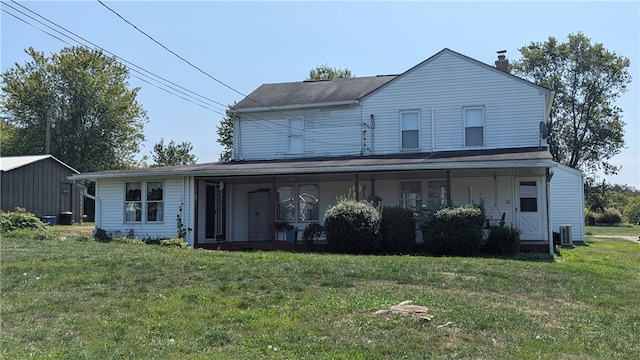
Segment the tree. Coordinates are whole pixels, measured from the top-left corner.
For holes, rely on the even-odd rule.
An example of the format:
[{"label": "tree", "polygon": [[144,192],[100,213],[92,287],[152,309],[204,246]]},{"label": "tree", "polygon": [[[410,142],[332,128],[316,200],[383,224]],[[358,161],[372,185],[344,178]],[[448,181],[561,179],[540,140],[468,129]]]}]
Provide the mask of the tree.
[{"label": "tree", "polygon": [[188,165],[195,164],[197,160],[196,156],[191,153],[193,146],[190,142],[183,142],[177,145],[172,139],[167,145],[163,144],[165,139],[161,138],[160,142],[154,144],[152,153],[152,157],[155,163],[152,167],[165,166]]},{"label": "tree", "polygon": [[626,222],[640,225],[640,195],[635,197],[631,198],[629,202],[624,209],[624,215]]},{"label": "tree", "polygon": [[[216,141],[223,146],[223,150],[218,159],[223,162],[231,160],[231,151],[233,147],[233,126],[234,128],[233,119],[231,116],[228,115],[220,121],[219,127],[218,125],[216,131],[219,137]],[[229,105],[227,109],[232,110],[233,105]]]},{"label": "tree", "polygon": [[512,64],[512,73],[555,91],[555,97],[550,117],[547,124],[550,131],[549,148],[554,160],[571,167],[593,173],[600,169],[606,174],[615,174],[618,169],[607,161],[620,152],[625,143],[621,109],[615,105],[616,99],[627,90],[626,86],[632,80],[628,70],[630,64],[629,59],[607,50],[599,43],[591,44],[590,39],[580,32],[576,34],[569,34],[567,43],[560,43],[552,36],[545,43],[533,42],[519,49],[523,57]]},{"label": "tree", "polygon": [[333,68],[326,65],[319,65],[309,71],[309,76],[306,80],[329,80],[341,78],[351,78],[355,77],[348,68],[343,69],[339,68]]},{"label": "tree", "polygon": [[50,114],[50,154],[81,172],[87,172],[131,167],[136,166],[135,156],[139,151],[139,144],[145,139],[142,130],[147,120],[146,113],[136,99],[138,88],[128,89],[129,70],[113,58],[106,57],[102,52],[80,47],[68,47],[48,57],[32,48],[24,50],[32,59],[23,65],[16,64],[14,68],[6,70],[2,75],[3,82],[0,97],[0,112],[7,125],[12,127],[13,136],[6,139],[2,137],[2,148],[11,150],[9,155],[27,155],[44,154],[47,129],[47,119]]}]

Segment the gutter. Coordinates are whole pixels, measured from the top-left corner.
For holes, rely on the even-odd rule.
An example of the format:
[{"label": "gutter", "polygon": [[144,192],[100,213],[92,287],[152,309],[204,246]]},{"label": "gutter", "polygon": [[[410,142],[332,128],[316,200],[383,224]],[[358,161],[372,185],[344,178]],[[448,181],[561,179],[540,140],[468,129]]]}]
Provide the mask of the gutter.
[{"label": "gutter", "polygon": [[[94,214],[95,217],[94,222],[95,226],[93,227],[97,228],[100,227],[101,219],[100,215],[101,213],[100,208],[101,210],[101,199],[95,196],[88,193],[88,188],[85,186],[81,184],[75,184],[78,186],[82,189],[82,194],[85,198],[86,197],[95,201],[95,205]],[[76,179],[71,179],[75,181]]]},{"label": "gutter", "polygon": [[556,167],[557,163],[549,159],[530,162],[515,160],[492,162],[448,162],[399,164],[331,166],[310,166],[283,168],[266,167],[262,168],[230,169],[207,169],[183,170],[152,173],[148,171],[138,171],[119,173],[108,173],[80,174],[68,177],[73,180],[119,179],[141,177],[151,178],[162,177],[197,176],[265,176],[307,174],[323,174],[357,172],[407,171],[414,170],[457,170],[499,168],[529,168],[534,167],[543,168]]},{"label": "gutter", "polygon": [[274,106],[265,106],[249,108],[239,109],[235,109],[227,111],[228,114],[237,114],[250,113],[270,111],[280,111],[300,109],[306,109],[322,107],[346,106],[349,105],[357,105],[361,102],[358,100],[346,100],[342,101],[326,102],[321,103],[301,104],[288,105]]}]

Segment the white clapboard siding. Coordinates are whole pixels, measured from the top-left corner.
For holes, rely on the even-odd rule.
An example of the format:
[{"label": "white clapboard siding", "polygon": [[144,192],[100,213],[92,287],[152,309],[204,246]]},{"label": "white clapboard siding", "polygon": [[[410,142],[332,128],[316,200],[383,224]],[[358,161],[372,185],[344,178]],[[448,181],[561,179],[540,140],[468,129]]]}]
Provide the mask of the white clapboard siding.
[{"label": "white clapboard siding", "polygon": [[505,215],[505,225],[514,225],[513,184],[513,177],[508,176],[495,177],[470,177],[452,178],[451,182],[452,186],[452,205],[459,206],[466,204],[477,204],[484,203],[487,218],[495,222],[501,219],[503,212]]},{"label": "white clapboard siding", "polygon": [[[125,236],[132,232],[136,238],[145,238],[158,239],[175,237],[177,233],[177,216],[182,203],[184,209],[182,215],[184,225],[193,228],[193,215],[190,202],[184,200],[193,198],[191,179],[171,178],[162,180],[164,184],[163,193],[163,221],[158,222],[124,223],[124,196],[126,180],[118,179],[114,180],[104,179],[98,181],[96,196],[99,198],[100,224],[95,225],[114,235],[118,233]],[[140,178],[128,181],[141,181]]]},{"label": "white clapboard siding", "polygon": [[561,225],[571,225],[571,235],[573,241],[584,242],[584,203],[583,182],[582,173],[578,170],[559,164],[555,170],[550,184],[551,200],[551,214],[553,231],[558,232]]},{"label": "white clapboard siding", "polygon": [[[340,107],[330,110],[313,109],[302,111],[296,111],[260,113],[250,115],[243,115],[240,121],[240,149],[242,159],[249,160],[278,159],[296,157],[326,156],[359,154],[362,143],[362,132],[360,108],[353,106],[349,107]],[[304,119],[304,154],[288,154],[289,126],[288,118],[297,118]]]},{"label": "white clapboard siding", "polygon": [[[464,139],[463,108],[467,106],[483,106],[485,110],[485,148],[497,148],[535,146],[539,145],[537,137],[539,122],[544,119],[543,96],[536,87],[531,86],[507,74],[493,71],[486,66],[463,60],[451,54],[444,54],[432,61],[417,67],[378,90],[363,101],[363,114],[374,114],[376,120],[375,139],[375,154],[382,154],[398,152],[400,148],[400,112],[404,110],[419,110],[421,115],[421,151],[430,151],[455,150],[464,148]],[[432,138],[431,131],[432,127],[435,131]]]}]

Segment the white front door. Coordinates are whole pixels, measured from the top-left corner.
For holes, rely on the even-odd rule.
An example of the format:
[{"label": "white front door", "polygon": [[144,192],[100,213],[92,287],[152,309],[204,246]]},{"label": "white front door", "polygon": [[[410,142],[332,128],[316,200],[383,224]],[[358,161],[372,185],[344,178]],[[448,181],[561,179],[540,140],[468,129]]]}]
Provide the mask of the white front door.
[{"label": "white front door", "polygon": [[539,179],[533,178],[516,178],[515,186],[516,204],[515,208],[516,212],[516,225],[521,231],[521,240],[540,240],[544,239],[544,233],[542,217],[542,203],[541,198],[542,190]]}]

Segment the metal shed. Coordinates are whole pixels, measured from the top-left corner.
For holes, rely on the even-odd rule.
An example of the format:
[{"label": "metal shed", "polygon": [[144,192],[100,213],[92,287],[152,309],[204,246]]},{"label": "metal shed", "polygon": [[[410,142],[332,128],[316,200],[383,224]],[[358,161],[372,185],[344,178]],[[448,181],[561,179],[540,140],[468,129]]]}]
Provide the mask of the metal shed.
[{"label": "metal shed", "polygon": [[36,155],[29,156],[4,157],[0,158],[0,184],[1,190],[0,199],[2,211],[12,211],[17,207],[23,208],[39,217],[56,217],[58,223],[69,221],[81,222],[83,217],[83,199],[80,188],[66,177],[79,174],[79,172],[51,155]]}]

